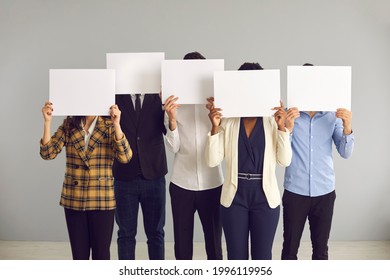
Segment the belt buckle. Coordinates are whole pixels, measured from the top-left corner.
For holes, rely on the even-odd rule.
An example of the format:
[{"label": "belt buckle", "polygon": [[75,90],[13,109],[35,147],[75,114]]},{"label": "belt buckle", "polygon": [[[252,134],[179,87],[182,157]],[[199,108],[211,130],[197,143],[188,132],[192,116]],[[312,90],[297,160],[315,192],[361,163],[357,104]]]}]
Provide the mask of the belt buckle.
[{"label": "belt buckle", "polygon": [[247,178],[249,181],[251,177],[250,174],[247,174]]}]

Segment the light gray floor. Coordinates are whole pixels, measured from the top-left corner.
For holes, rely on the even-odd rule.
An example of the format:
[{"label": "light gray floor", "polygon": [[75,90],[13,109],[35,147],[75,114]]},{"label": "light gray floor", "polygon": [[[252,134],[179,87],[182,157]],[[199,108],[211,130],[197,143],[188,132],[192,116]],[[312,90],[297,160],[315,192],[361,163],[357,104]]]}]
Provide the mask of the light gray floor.
[{"label": "light gray floor", "polygon": [[[40,242],[18,241],[0,241],[0,260],[66,260],[71,259],[70,247],[68,242]],[[350,241],[346,242],[332,241],[329,244],[329,251],[330,259],[335,260],[390,260],[390,241]],[[311,259],[311,244],[308,242],[302,242],[299,252],[298,259],[307,260]],[[148,259],[147,254],[147,248],[145,242],[137,242],[136,258],[140,260],[144,260]],[[204,243],[199,242],[194,244],[194,259],[201,260],[205,259]],[[166,259],[170,260],[174,259],[173,247],[173,243],[166,242]],[[280,260],[281,242],[275,242],[273,250],[273,259]],[[111,250],[111,259],[117,259],[117,248],[115,243],[112,243]],[[226,258],[226,249],[224,246],[224,258]]]}]

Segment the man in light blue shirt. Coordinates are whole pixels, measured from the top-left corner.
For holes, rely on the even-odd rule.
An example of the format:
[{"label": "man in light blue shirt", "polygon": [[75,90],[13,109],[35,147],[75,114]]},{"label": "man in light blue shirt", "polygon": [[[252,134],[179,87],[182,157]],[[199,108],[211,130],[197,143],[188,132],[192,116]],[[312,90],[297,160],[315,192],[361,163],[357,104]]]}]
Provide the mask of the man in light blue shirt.
[{"label": "man in light blue shirt", "polygon": [[347,159],[352,155],[354,143],[354,137],[351,127],[352,113],[345,109],[339,109],[335,112],[299,112],[297,108],[290,108],[287,113],[286,128],[292,131],[291,141],[293,153],[292,162],[286,169],[284,181],[283,208],[283,222],[284,226],[283,239],[282,259],[297,259],[297,255],[303,230],[307,219],[309,220],[311,241],[313,250],[312,259],[328,260],[328,241],[330,233],[335,199],[335,175],[333,166],[332,147],[334,143],[340,156]]}]

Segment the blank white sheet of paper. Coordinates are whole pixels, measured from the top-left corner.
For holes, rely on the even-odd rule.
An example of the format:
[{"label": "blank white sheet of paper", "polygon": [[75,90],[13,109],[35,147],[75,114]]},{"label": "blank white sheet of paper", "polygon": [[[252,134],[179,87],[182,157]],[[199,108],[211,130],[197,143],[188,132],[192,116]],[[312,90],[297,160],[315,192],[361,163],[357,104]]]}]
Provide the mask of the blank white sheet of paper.
[{"label": "blank white sheet of paper", "polygon": [[242,117],[271,116],[276,112],[271,109],[280,105],[280,70],[274,70],[251,70],[229,71],[220,71],[214,73],[214,96],[216,108],[221,108],[223,117]]},{"label": "blank white sheet of paper", "polygon": [[140,93],[145,94],[160,93],[161,87],[161,63],[164,59],[166,53],[160,52],[155,53],[106,53],[106,69],[116,69],[116,94],[133,94]]},{"label": "blank white sheet of paper", "polygon": [[109,115],[109,107],[115,103],[115,70],[101,69],[50,69],[49,74],[49,99],[53,104],[53,116],[93,116],[98,115],[102,116]]},{"label": "blank white sheet of paper", "polygon": [[162,100],[165,101],[170,95],[174,95],[179,98],[177,102],[179,104],[207,104],[206,98],[214,96],[214,84],[213,80],[214,76],[214,71],[224,71],[224,59],[209,59],[205,60],[201,60],[164,60],[162,63]]},{"label": "blank white sheet of paper", "polygon": [[335,111],[339,108],[344,108],[351,110],[351,66],[287,66],[287,104],[289,108],[296,107],[301,111]]}]

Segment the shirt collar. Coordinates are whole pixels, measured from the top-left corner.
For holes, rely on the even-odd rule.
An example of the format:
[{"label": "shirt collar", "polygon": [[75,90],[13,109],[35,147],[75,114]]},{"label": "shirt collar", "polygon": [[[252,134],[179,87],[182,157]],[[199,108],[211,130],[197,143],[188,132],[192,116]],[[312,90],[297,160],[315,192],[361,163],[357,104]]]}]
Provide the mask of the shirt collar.
[{"label": "shirt collar", "polygon": [[96,116],[90,126],[87,133],[89,135],[91,135],[96,125],[98,117]]},{"label": "shirt collar", "polygon": [[[323,115],[327,112],[323,111],[317,111],[316,115],[314,116],[319,115]],[[300,113],[303,113],[307,115],[308,116],[310,115],[305,111],[300,111]]]}]

